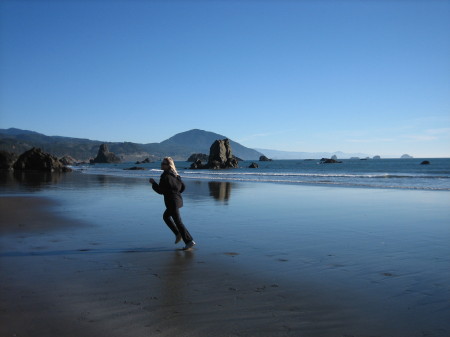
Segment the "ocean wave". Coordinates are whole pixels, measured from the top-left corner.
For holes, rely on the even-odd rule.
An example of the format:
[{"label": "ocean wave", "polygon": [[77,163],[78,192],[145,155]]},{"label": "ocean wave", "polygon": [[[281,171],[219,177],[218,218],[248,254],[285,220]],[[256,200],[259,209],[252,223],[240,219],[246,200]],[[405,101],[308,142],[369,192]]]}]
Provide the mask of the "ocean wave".
[{"label": "ocean wave", "polygon": [[[194,170],[180,169],[179,172],[183,179],[198,180],[267,183],[281,183],[307,185],[336,186],[375,188],[404,189],[429,190],[442,191],[450,191],[450,174],[442,174],[441,169],[438,175],[434,172],[416,172],[416,170],[412,170],[408,172],[383,171],[375,172],[364,172],[348,170],[343,172],[326,172],[320,171],[300,172],[291,170],[275,169],[265,171],[245,169],[225,170],[218,171],[212,170]],[[137,178],[142,179],[151,177],[155,179],[160,176],[162,170],[154,167],[147,167],[143,170],[123,170],[130,165],[99,166],[89,166],[73,167],[74,170],[86,174],[93,174],[115,176],[127,178]]]},{"label": "ocean wave", "polygon": [[182,173],[185,175],[202,176],[222,176],[226,177],[233,176],[242,176],[281,177],[300,177],[339,178],[365,178],[388,179],[392,178],[401,179],[419,178],[422,179],[450,179],[450,175],[448,176],[443,176],[416,174],[407,174],[409,175],[401,174],[377,173],[360,174],[338,173],[282,173],[274,172],[264,173],[242,172],[212,172],[190,171],[183,171]]},{"label": "ocean wave", "polygon": [[422,190],[439,191],[450,191],[450,187],[446,188],[446,187],[417,186],[401,185],[391,185],[368,183],[359,182],[351,181],[338,181],[316,180],[304,180],[282,179],[263,179],[265,180],[257,179],[245,178],[231,177],[224,179],[220,177],[202,176],[191,177],[187,176],[183,178],[189,179],[214,180],[221,181],[225,180],[227,181],[246,182],[283,183],[290,184],[313,185],[327,185],[331,186],[352,187],[376,188],[383,189],[383,188],[390,189]]}]

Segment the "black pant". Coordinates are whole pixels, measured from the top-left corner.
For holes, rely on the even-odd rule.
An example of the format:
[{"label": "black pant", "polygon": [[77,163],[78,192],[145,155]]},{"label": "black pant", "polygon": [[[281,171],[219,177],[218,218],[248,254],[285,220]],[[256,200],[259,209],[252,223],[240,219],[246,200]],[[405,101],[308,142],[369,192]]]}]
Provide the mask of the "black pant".
[{"label": "black pant", "polygon": [[167,208],[163,215],[163,218],[168,227],[172,230],[175,235],[181,234],[183,240],[186,244],[187,243],[194,240],[184,225],[181,219],[179,208]]}]

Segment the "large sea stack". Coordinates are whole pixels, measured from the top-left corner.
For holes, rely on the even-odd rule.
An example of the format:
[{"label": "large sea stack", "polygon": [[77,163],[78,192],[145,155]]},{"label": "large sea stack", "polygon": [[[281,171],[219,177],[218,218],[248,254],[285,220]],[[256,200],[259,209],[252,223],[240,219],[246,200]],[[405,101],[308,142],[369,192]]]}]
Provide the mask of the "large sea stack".
[{"label": "large sea stack", "polygon": [[238,168],[238,159],[232,155],[232,151],[229,139],[224,139],[222,140],[217,140],[211,145],[210,149],[210,153],[208,158],[208,162],[205,166],[201,162],[199,158],[191,165],[191,169],[217,169]]},{"label": "large sea stack", "polygon": [[208,163],[208,167],[211,169],[215,169],[238,168],[238,161],[233,157],[230,142],[228,138],[223,140],[217,140],[211,145],[210,149],[210,153]]},{"label": "large sea stack", "polygon": [[113,153],[109,152],[108,148],[106,144],[101,144],[96,158],[92,160],[91,159],[91,163],[120,163],[121,159]]}]

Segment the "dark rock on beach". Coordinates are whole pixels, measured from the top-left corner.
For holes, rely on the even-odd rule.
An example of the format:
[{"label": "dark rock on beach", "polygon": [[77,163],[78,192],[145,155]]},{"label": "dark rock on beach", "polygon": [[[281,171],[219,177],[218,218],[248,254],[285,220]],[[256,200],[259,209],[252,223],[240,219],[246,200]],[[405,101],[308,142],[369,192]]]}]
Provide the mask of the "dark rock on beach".
[{"label": "dark rock on beach", "polygon": [[69,172],[72,170],[65,166],[55,157],[49,154],[44,152],[38,148],[33,148],[25,152],[18,158],[14,165],[14,170],[20,171],[21,170],[26,170],[47,171],[52,172],[56,171],[65,172]]},{"label": "dark rock on beach", "polygon": [[17,159],[17,155],[13,153],[5,151],[0,151],[0,169],[5,170],[12,170],[14,164]]},{"label": "dark rock on beach", "polygon": [[145,170],[147,169],[143,167],[139,167],[135,166],[134,167],[126,168],[122,169],[125,170]]},{"label": "dark rock on beach", "polygon": [[120,163],[121,159],[111,152],[110,153],[106,144],[101,144],[96,158],[92,160],[91,159],[91,163]]}]

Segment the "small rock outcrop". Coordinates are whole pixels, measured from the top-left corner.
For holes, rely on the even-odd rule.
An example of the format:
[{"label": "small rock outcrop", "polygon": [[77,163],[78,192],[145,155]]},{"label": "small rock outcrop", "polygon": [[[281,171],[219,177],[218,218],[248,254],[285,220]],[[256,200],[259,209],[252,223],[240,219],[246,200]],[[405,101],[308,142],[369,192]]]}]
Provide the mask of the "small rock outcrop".
[{"label": "small rock outcrop", "polygon": [[250,168],[259,168],[259,165],[257,163],[253,162],[252,162],[249,167]]},{"label": "small rock outcrop", "polygon": [[13,170],[13,166],[17,159],[17,155],[13,153],[5,151],[0,151],[0,169],[3,170]]},{"label": "small rock outcrop", "polygon": [[338,161],[338,160],[331,158],[333,159],[326,158],[322,158],[320,161],[321,164],[327,164],[338,163],[342,163],[342,161]]},{"label": "small rock outcrop", "polygon": [[426,160],[424,161],[423,162],[422,160],[421,165],[430,165],[430,161]]},{"label": "small rock outcrop", "polygon": [[91,159],[91,163],[120,163],[121,159],[111,152],[110,153],[106,144],[101,144],[96,158],[92,160]]},{"label": "small rock outcrop", "polygon": [[209,155],[200,153],[193,153],[187,160],[187,162],[194,162],[194,163],[198,160],[207,162],[209,158]]},{"label": "small rock outcrop", "polygon": [[272,159],[270,159],[267,157],[263,155],[261,157],[260,155],[259,161],[272,161]]},{"label": "small rock outcrop", "polygon": [[192,169],[219,169],[234,168],[238,168],[238,164],[239,158],[232,155],[232,151],[229,139],[224,139],[222,140],[216,140],[211,146],[207,164],[202,164],[201,160],[197,159],[190,167]]},{"label": "small rock outcrop", "polygon": [[134,167],[126,168],[122,169],[125,170],[145,170],[147,169],[143,167],[139,167],[135,166]]},{"label": "small rock outcrop", "polygon": [[39,148],[33,148],[25,152],[18,158],[14,165],[14,170],[28,170],[45,171],[52,172],[56,171],[65,172],[69,172],[72,170],[66,167],[55,157],[49,154],[44,152]]},{"label": "small rock outcrop", "polygon": [[136,164],[142,164],[151,163],[150,159],[148,158],[147,158],[142,161],[136,161],[135,165]]},{"label": "small rock outcrop", "polygon": [[198,159],[193,163],[191,164],[190,169],[206,169],[208,168],[206,164],[205,166],[200,159]]},{"label": "small rock outcrop", "polygon": [[74,158],[68,155],[66,155],[59,159],[60,162],[64,165],[75,165],[77,162]]}]

